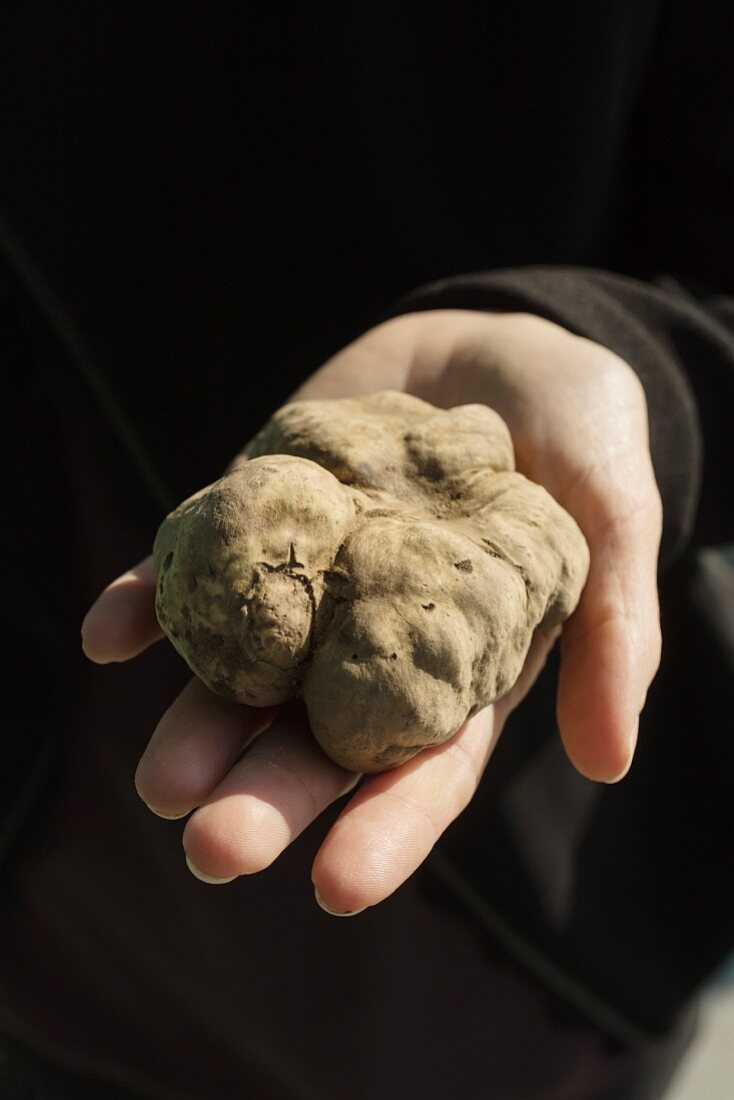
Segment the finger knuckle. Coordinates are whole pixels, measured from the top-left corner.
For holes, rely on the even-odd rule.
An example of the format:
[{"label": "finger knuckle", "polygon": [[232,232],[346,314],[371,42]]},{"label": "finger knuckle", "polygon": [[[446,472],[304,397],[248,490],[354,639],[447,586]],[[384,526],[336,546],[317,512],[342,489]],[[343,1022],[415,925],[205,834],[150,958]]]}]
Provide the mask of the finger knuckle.
[{"label": "finger knuckle", "polygon": [[614,372],[615,382],[619,389],[620,393],[624,395],[629,405],[647,416],[647,399],[644,387],[638,375],[628,362],[614,353],[609,353],[613,363],[609,369]]},{"label": "finger knuckle", "polygon": [[603,391],[612,408],[618,409],[621,404],[631,412],[647,417],[647,400],[644,387],[637,373],[627,360],[611,349],[581,337],[577,337],[586,346],[590,384]]}]

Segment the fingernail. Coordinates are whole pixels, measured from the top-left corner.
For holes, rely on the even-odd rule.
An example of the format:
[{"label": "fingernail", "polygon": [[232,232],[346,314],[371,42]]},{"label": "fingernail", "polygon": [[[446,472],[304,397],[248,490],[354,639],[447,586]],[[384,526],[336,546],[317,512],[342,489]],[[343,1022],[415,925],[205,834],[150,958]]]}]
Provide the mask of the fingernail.
[{"label": "fingernail", "polygon": [[179,820],[187,816],[190,810],[179,813],[171,813],[163,811],[150,804],[142,794],[137,783],[137,776],[136,774],[135,789],[139,797],[149,811],[158,817],[167,820]]},{"label": "fingernail", "polygon": [[315,899],[317,903],[322,910],[330,915],[338,917],[346,917],[353,916],[365,911],[366,907],[354,910],[348,911],[341,910],[334,908],[329,905],[320,897],[319,893],[315,889]]},{"label": "fingernail", "polygon": [[173,821],[175,820],[179,820],[187,816],[190,811],[185,811],[182,813],[178,813],[172,814],[161,811],[150,805],[145,803],[146,807],[154,814],[160,818]]},{"label": "fingernail", "polygon": [[232,881],[239,876],[233,876],[224,878],[220,878],[207,875],[194,865],[187,855],[185,857],[187,866],[192,875],[199,880],[207,884],[224,884]]}]

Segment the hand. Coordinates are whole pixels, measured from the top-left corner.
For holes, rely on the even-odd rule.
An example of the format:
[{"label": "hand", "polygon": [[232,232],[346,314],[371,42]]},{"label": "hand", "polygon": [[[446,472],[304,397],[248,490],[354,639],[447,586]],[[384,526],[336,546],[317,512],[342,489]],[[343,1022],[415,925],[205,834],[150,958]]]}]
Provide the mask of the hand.
[{"label": "hand", "polygon": [[[354,396],[383,389],[405,390],[442,407],[482,401],[496,409],[508,423],[515,443],[518,469],[542,485],[573,515],[590,544],[590,575],[577,610],[563,626],[557,712],[560,734],[571,761],[588,778],[612,782],[624,776],[633,756],[639,715],[661,654],[656,571],[663,514],[649,456],[646,406],[642,388],[630,367],[608,350],[531,315],[448,310],[405,315],[377,327],[335,356],[296,392],[294,399]],[[159,815],[176,819],[192,812],[182,836],[190,869],[206,881],[224,881],[265,868],[329,804],[357,784],[359,778],[328,761],[310,735],[299,707],[260,711],[224,701],[193,680],[163,716],[137,769],[136,784],[142,799]],[[445,744],[425,751],[394,771],[368,777],[342,811],[315,858],[312,875],[319,902],[331,912],[353,913],[383,901],[417,868],[445,829],[471,800],[507,717],[536,679],[555,637],[537,631],[520,680],[509,694],[473,718]],[[82,625],[86,655],[100,662],[128,660],[162,637],[153,608],[155,579],[150,558],[106,588]]]}]

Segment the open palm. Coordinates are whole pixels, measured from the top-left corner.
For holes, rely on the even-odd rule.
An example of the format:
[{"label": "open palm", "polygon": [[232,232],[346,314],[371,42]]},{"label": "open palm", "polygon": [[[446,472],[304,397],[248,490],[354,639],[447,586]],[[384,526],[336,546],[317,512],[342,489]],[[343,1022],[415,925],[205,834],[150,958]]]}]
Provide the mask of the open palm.
[{"label": "open palm", "polygon": [[[627,772],[634,750],[638,717],[661,656],[656,571],[663,514],[649,456],[645,396],[633,371],[611,352],[534,316],[446,310],[404,315],[375,328],[334,357],[302,386],[293,399],[355,396],[384,389],[404,390],[444,407],[480,402],[494,407],[507,421],[515,442],[518,470],[545,486],[576,519],[592,551],[589,578],[577,610],[563,626],[557,713],[560,733],[569,756],[583,775],[611,782]],[[259,710],[226,702],[193,679],[163,716],[138,767],[135,784],[151,810],[169,819],[191,815],[182,834],[187,859],[194,875],[218,883],[266,868],[313,819],[360,780],[325,757],[311,736],[301,706]],[[355,913],[386,898],[419,866],[441,834],[472,798],[506,719],[535,680],[557,635],[537,631],[520,679],[509,694],[471,719],[446,743],[426,750],[392,772],[367,777],[347,803],[317,853],[311,874],[320,904],[334,913]],[[154,614],[155,575],[149,558],[112,583],[91,608],[82,627],[85,653],[99,663],[131,659],[163,636]]]}]

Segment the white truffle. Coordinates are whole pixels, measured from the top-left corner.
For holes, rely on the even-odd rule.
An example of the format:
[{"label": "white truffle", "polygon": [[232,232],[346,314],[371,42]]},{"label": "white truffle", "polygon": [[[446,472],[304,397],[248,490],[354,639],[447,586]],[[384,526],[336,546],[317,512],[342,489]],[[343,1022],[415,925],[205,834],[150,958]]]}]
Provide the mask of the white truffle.
[{"label": "white truffle", "polygon": [[302,695],[314,735],[330,758],[350,770],[368,772],[394,767],[427,746],[445,741],[472,715],[507,692],[518,677],[536,627],[562,622],[575,608],[588,572],[589,550],[575,522],[544,489],[515,472],[512,443],[506,426],[496,412],[480,404],[442,411],[412,396],[381,393],[358,399],[293,403],[278,411],[252,444],[250,460],[185,502],[162,523],[154,547],[158,584],[156,608],[161,626],[195,673],[215,692],[250,705],[268,706]]}]

